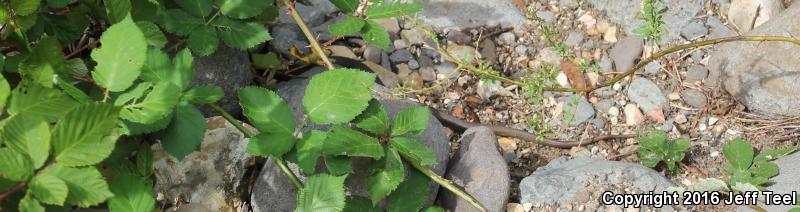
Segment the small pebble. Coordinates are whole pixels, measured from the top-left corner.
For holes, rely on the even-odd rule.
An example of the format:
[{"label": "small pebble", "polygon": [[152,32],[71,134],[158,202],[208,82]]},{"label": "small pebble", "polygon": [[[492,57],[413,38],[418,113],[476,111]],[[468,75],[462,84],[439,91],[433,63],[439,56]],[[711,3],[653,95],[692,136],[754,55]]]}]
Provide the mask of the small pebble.
[{"label": "small pebble", "polygon": [[508,32],[500,34],[499,38],[501,42],[502,42],[505,44],[512,44],[516,42],[516,36],[511,32]]},{"label": "small pebble", "polygon": [[411,59],[413,60],[409,60],[407,64],[408,64],[409,68],[413,70],[417,70],[420,66],[420,65],[417,60]]},{"label": "small pebble", "polygon": [[683,124],[687,122],[688,121],[686,116],[682,114],[678,113],[675,118],[675,122],[679,124]]},{"label": "small pebble", "polygon": [[719,156],[720,154],[720,152],[718,151],[712,151],[709,155],[710,157],[715,158]]},{"label": "small pebble", "polygon": [[621,90],[622,87],[619,83],[615,83],[612,87],[613,90],[617,91]]},{"label": "small pebble", "polygon": [[716,124],[719,120],[719,118],[715,117],[710,117],[708,121],[708,125],[710,126]]},{"label": "small pebble", "polygon": [[523,212],[525,211],[523,206],[521,204],[515,203],[508,203],[507,205],[506,212]]}]

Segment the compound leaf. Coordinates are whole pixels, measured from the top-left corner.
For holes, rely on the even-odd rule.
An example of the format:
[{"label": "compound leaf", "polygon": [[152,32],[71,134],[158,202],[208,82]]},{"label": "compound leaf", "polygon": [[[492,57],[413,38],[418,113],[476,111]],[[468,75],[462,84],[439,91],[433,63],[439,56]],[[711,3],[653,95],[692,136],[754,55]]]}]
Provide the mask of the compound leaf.
[{"label": "compound leaf", "polygon": [[136,80],[140,74],[146,58],[147,52],[147,43],[143,33],[130,18],[130,16],[126,16],[126,18],[110,27],[101,35],[100,42],[102,46],[92,51],[91,57],[98,63],[91,75],[97,83],[110,91],[115,92],[123,91],[132,85],[134,80]]},{"label": "compound leaf", "polygon": [[74,99],[60,91],[56,89],[47,88],[39,85],[27,83],[20,83],[12,93],[8,108],[8,112],[10,115],[21,114],[32,115],[42,117],[49,122],[54,121],[79,104]]},{"label": "compound leaf", "polygon": [[42,118],[25,114],[20,114],[10,118],[4,127],[2,136],[5,141],[5,145],[14,150],[30,158],[34,169],[40,168],[48,158],[51,144],[51,134],[49,125]]},{"label": "compound leaf", "polygon": [[315,173],[315,169],[319,158],[322,154],[323,147],[327,134],[324,132],[316,130],[312,130],[309,134],[308,132],[305,137],[297,142],[297,151],[296,153],[298,165],[306,174],[311,174]]},{"label": "compound leaf", "polygon": [[0,179],[4,178],[9,180],[16,181],[24,181],[29,179],[33,175],[34,171],[33,163],[29,159],[28,157],[21,153],[12,149],[8,148],[0,148]]},{"label": "compound leaf", "polygon": [[389,128],[388,115],[379,101],[373,99],[369,101],[369,104],[366,110],[358,116],[356,118],[354,122],[356,126],[369,132],[373,133],[377,135],[389,135]]},{"label": "compound leaf", "polygon": [[437,162],[435,153],[428,147],[422,143],[413,139],[402,137],[394,137],[392,139],[391,146],[397,150],[401,154],[413,158],[417,162],[423,165],[429,165],[436,164]]},{"label": "compound leaf", "polygon": [[116,126],[117,118],[119,114],[119,108],[103,103],[89,103],[80,106],[67,113],[64,118],[55,125],[53,132],[53,143],[55,159],[60,164],[64,166],[81,166],[92,165],[100,162],[112,153],[117,139],[103,139],[108,136]]},{"label": "compound leaf", "polygon": [[212,24],[216,26],[220,36],[227,46],[243,50],[251,48],[268,40],[272,39],[272,38],[267,29],[262,24],[255,22],[249,22],[243,23],[243,22],[225,18],[217,18]]},{"label": "compound leaf", "polygon": [[309,212],[314,211],[327,212],[342,211],[345,206],[345,200],[344,181],[347,175],[338,176],[334,176],[326,174],[320,174],[311,176],[306,180],[306,184],[304,188],[299,191],[296,212]]},{"label": "compound leaf", "polygon": [[108,205],[110,210],[115,211],[128,211],[132,212],[137,211],[149,212],[154,210],[155,202],[155,195],[151,184],[141,177],[128,173],[123,173],[121,174],[115,175],[114,179],[110,182],[110,188],[114,195],[114,196],[108,199]]},{"label": "compound leaf", "polygon": [[393,212],[416,211],[420,210],[425,202],[427,200],[430,188],[429,183],[429,178],[415,169],[409,169],[407,179],[401,183],[398,187],[387,199],[387,206],[386,211]]},{"label": "compound leaf", "polygon": [[370,44],[383,49],[388,49],[391,41],[388,33],[383,26],[372,20],[367,20],[366,24],[361,31],[362,37]]},{"label": "compound leaf", "polygon": [[296,142],[296,138],[291,134],[277,133],[273,134],[269,133],[261,133],[256,136],[250,139],[247,148],[247,152],[253,155],[262,156],[267,156],[280,157],[290,151],[294,146]]},{"label": "compound leaf", "polygon": [[189,48],[200,56],[207,56],[215,52],[219,45],[219,40],[217,32],[214,28],[208,27],[200,27],[194,29],[187,39],[187,44]]},{"label": "compound leaf", "polygon": [[328,155],[340,155],[366,157],[370,157],[374,159],[378,159],[384,156],[384,151],[381,145],[376,138],[368,136],[344,126],[337,125],[332,128],[324,144],[324,153]]},{"label": "compound leaf", "polygon": [[44,203],[56,205],[62,205],[66,199],[68,194],[68,190],[67,186],[65,182],[59,178],[54,176],[43,174],[35,176],[29,183],[29,188],[32,194],[39,200]]},{"label": "compound leaf", "polygon": [[173,83],[167,82],[160,82],[154,86],[147,96],[141,101],[131,104],[124,105],[120,115],[124,119],[133,122],[143,124],[150,124],[162,119],[170,114],[180,98],[180,90]]},{"label": "compound leaf", "polygon": [[245,87],[238,90],[240,102],[244,114],[259,131],[263,133],[265,132],[275,134],[285,134],[292,135],[295,130],[295,119],[292,111],[286,102],[278,95],[274,92],[264,88],[256,87]]},{"label": "compound leaf", "polygon": [[406,133],[419,134],[423,132],[427,127],[429,122],[430,110],[426,107],[412,107],[404,110],[396,114],[393,121],[392,126],[392,135],[396,136],[406,134]]},{"label": "compound leaf", "polygon": [[375,74],[365,72],[353,69],[340,68],[321,73],[313,77],[310,81],[303,98],[303,106],[311,121],[317,124],[336,124],[350,121],[367,108],[369,99],[372,99],[370,89],[374,85]]},{"label": "compound leaf", "polygon": [[175,115],[170,125],[165,129],[161,135],[161,143],[165,150],[175,157],[180,160],[192,152],[202,143],[204,134],[207,128],[207,124],[203,115],[197,108],[189,104],[181,104],[175,108]]},{"label": "compound leaf", "polygon": [[386,157],[377,162],[383,163],[382,170],[379,171],[367,177],[366,180],[368,188],[368,192],[372,201],[373,206],[380,202],[384,198],[394,191],[404,179],[405,170],[401,159],[397,151],[393,148],[386,148]]},{"label": "compound leaf", "polygon": [[204,104],[213,103],[217,101],[223,97],[224,93],[220,87],[213,85],[207,85],[203,86],[195,87],[185,92],[182,97],[186,102],[197,104]]},{"label": "compound leaf", "polygon": [[360,31],[367,22],[357,17],[347,16],[346,18],[335,23],[330,25],[329,28],[331,35],[338,36],[344,36],[353,34]]},{"label": "compound leaf", "polygon": [[65,182],[69,191],[65,203],[72,204],[82,207],[88,207],[102,203],[107,199],[113,195],[110,191],[108,185],[99,171],[94,167],[71,168],[55,163],[44,169],[41,173],[57,177]]}]

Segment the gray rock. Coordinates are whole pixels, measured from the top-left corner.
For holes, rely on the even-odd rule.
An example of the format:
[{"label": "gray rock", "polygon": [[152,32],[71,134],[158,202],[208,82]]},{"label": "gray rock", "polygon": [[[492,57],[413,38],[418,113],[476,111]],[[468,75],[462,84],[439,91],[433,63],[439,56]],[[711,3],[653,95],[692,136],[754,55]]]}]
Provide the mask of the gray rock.
[{"label": "gray rock", "polygon": [[699,65],[693,65],[687,68],[686,76],[684,80],[685,83],[693,83],[702,81],[707,77],[709,72],[707,68],[705,66]]},{"label": "gray rock", "polygon": [[543,61],[542,62],[553,65],[557,65],[561,63],[560,62],[561,58],[560,57],[553,47],[546,47],[548,48],[541,49],[539,52],[539,59]]},{"label": "gray rock", "polygon": [[628,89],[627,93],[630,100],[638,104],[640,108],[644,113],[648,113],[656,109],[661,109],[665,110],[668,109],[667,99],[661,88],[651,81],[645,78],[637,77],[631,84]]},{"label": "gray rock", "polygon": [[[497,138],[493,132],[486,127],[474,127],[466,130],[460,140],[460,146],[450,163],[445,177],[460,187],[477,199],[488,211],[504,211],[510,192],[510,178],[509,169],[503,157],[500,153],[497,143]],[[442,188],[439,196],[439,200],[444,208],[450,211],[478,211],[466,201],[453,194],[448,190]]]},{"label": "gray rock", "polygon": [[578,0],[560,0],[559,6],[563,9],[572,10],[577,9],[575,8],[579,7],[579,3]]},{"label": "gray rock", "polygon": [[[765,42],[759,43],[743,42],[723,43],[712,53],[709,65],[710,73],[720,72],[724,89],[752,112],[766,116],[781,117],[791,117],[800,115],[800,107],[796,106],[800,99],[800,84],[796,83],[800,80],[800,53],[800,46],[785,42]],[[800,4],[794,4],[780,15],[749,32],[745,35],[766,35],[791,36],[800,34],[800,22],[787,20],[793,20],[800,15]],[[709,80],[714,79],[709,75]]]},{"label": "gray rock", "polygon": [[698,62],[702,60],[705,56],[705,53],[702,51],[696,51],[692,53],[690,55],[693,61],[697,61]]},{"label": "gray rock", "polygon": [[[251,199],[254,211],[292,211],[295,206],[295,190],[288,180],[274,164],[268,161],[264,166],[255,184]],[[429,167],[439,175],[444,175],[450,152],[450,146],[448,142],[441,142],[447,139],[442,124],[436,119],[431,117],[427,130],[416,139],[431,148],[437,156],[437,163]],[[294,79],[278,85],[277,93],[286,100],[295,113],[295,120],[299,123],[303,117],[302,97],[309,79]],[[391,118],[403,109],[414,106],[418,106],[420,104],[404,100],[392,99],[391,95],[382,95],[376,92],[374,97],[380,101]],[[346,182],[347,191],[359,196],[368,196],[365,184],[360,178],[349,178]],[[364,160],[354,159],[353,162],[355,173],[350,174],[356,176],[367,176]],[[430,203],[436,197],[439,185],[431,182],[431,192],[428,199]],[[318,67],[306,72],[303,76],[308,77],[325,70]],[[290,163],[289,167],[297,174],[302,182],[305,178],[299,174],[296,165]],[[386,92],[387,88],[377,85],[373,88],[379,92]],[[306,129],[324,129],[324,127],[313,125],[309,125]]]},{"label": "gray rock", "polygon": [[554,13],[550,11],[541,10],[536,12],[536,16],[544,21],[549,24],[554,24],[556,20],[556,18],[555,13]]},{"label": "gray rock", "polygon": [[425,43],[426,37],[427,36],[425,31],[421,29],[417,28],[411,28],[413,29],[408,29],[400,31],[400,37],[404,40],[410,45],[421,44]]},{"label": "gray rock", "polygon": [[434,65],[434,61],[430,58],[426,56],[421,56],[417,58],[419,64],[421,69],[422,68],[433,67]]},{"label": "gray rock", "polygon": [[461,31],[457,30],[452,30],[448,32],[447,32],[446,36],[447,40],[457,44],[462,45],[468,44],[472,42],[472,37],[469,35]]},{"label": "gray rock", "polygon": [[300,28],[295,24],[280,24],[273,27],[270,31],[273,37],[273,38],[270,42],[275,48],[278,52],[282,53],[285,57],[291,58],[289,51],[290,47],[295,47],[303,53],[306,54],[311,53],[307,48],[302,48],[309,45],[307,40],[304,36]]},{"label": "gray rock", "polygon": [[[155,191],[168,200],[181,199],[189,203],[197,203],[201,204],[211,211],[219,211],[236,207],[235,202],[240,202],[244,191],[236,189],[241,186],[248,162],[253,157],[245,151],[249,140],[235,127],[220,116],[206,118],[208,127],[198,151],[193,152],[180,160],[167,153],[158,142],[151,147],[154,153],[154,161],[156,181]],[[249,129],[255,131],[248,125],[244,126]]]},{"label": "gray rock", "polygon": [[[312,28],[324,22],[325,18],[329,12],[325,10],[331,9],[321,5],[321,1],[314,1],[320,6],[311,6],[301,3],[295,4],[295,8],[306,23],[310,28]],[[278,23],[285,24],[296,24],[296,23],[288,11],[288,7],[281,7],[279,12]],[[333,12],[337,9],[333,8]]]},{"label": "gray rock", "polygon": [[614,63],[615,69],[617,71],[626,71],[633,67],[637,60],[642,56],[643,48],[643,40],[638,37],[626,37],[621,39],[616,43],[613,46],[609,51],[609,56]]},{"label": "gray rock", "polygon": [[664,131],[669,132],[673,129],[674,125],[674,119],[667,119],[664,124],[658,127],[660,130]]},{"label": "gray rock", "polygon": [[510,0],[497,0],[493,1],[477,0],[420,0],[419,2],[425,5],[419,16],[424,17],[422,21],[438,31],[443,31],[446,29],[451,29],[460,30],[484,26],[489,27],[497,26],[508,27],[521,27],[524,25],[526,18],[520,9],[515,6]]},{"label": "gray rock", "polygon": [[393,45],[395,49],[404,49],[409,47],[408,43],[404,40],[403,39],[393,40]]},{"label": "gray rock", "polygon": [[705,25],[699,22],[693,21],[686,25],[681,29],[680,34],[687,40],[692,41],[697,39],[707,34],[708,34],[708,30]]},{"label": "gray rock", "polygon": [[566,157],[561,157],[553,160],[546,166],[540,168],[521,181],[519,187],[521,203],[547,204],[556,203],[561,204],[575,201],[575,195],[586,192],[587,184],[596,178],[612,184],[629,183],[641,191],[650,191],[659,192],[674,185],[670,180],[659,173],[651,169],[638,164],[585,158],[578,158],[570,160]]},{"label": "gray rock", "polygon": [[[611,86],[606,86],[608,87],[603,87],[595,90],[593,93],[594,94],[601,98],[609,98],[614,96],[617,92],[612,89]],[[606,111],[602,111],[602,112],[606,112],[607,110]]]},{"label": "gray rock", "polygon": [[[235,115],[241,114],[241,108],[238,100],[237,89],[251,84],[253,77],[251,70],[251,63],[247,52],[230,48],[224,45],[220,45],[216,52],[206,57],[197,57],[194,62],[193,66],[196,72],[191,83],[192,86],[211,85],[215,85],[220,87],[226,95],[216,103],[229,113]],[[199,108],[205,116],[214,116],[218,114],[203,104]]]},{"label": "gray rock", "polygon": [[706,24],[710,29],[710,33],[708,37],[708,39],[714,39],[724,37],[732,36],[736,35],[736,32],[724,24],[723,24],[719,18],[715,16],[712,16],[707,19]]},{"label": "gray rock", "polygon": [[583,43],[583,48],[587,50],[591,50],[597,47],[597,43],[595,39],[589,38],[591,39],[587,39],[587,41]]},{"label": "gray rock", "polygon": [[528,47],[527,47],[523,45],[517,45],[514,50],[517,55],[523,56],[527,56],[528,51]]},{"label": "gray rock", "polygon": [[410,51],[409,51],[405,49],[398,49],[391,54],[389,58],[392,63],[404,63],[409,61],[413,59],[413,56]]},{"label": "gray rock", "polygon": [[446,62],[435,66],[435,69],[437,73],[446,76],[444,77],[448,77],[451,79],[456,79],[460,75],[458,72],[457,67],[454,63]]},{"label": "gray rock", "polygon": [[[579,95],[569,95],[571,96],[564,97],[560,100],[564,103],[564,109],[563,122],[572,126],[576,126],[586,122],[595,116],[595,110],[591,105],[586,99]],[[571,113],[572,117],[567,116]]]},{"label": "gray rock", "polygon": [[569,33],[564,43],[568,46],[572,47],[576,47],[580,45],[580,44],[584,38],[584,34],[581,32],[577,32],[573,31]]},{"label": "gray rock", "polygon": [[367,61],[374,62],[372,63],[380,64],[382,60],[381,55],[382,57],[383,49],[370,45],[368,45],[363,54],[363,58]]},{"label": "gray rock", "polygon": [[427,82],[435,81],[436,79],[436,74],[433,67],[424,67],[419,70],[421,76],[424,81]]},{"label": "gray rock", "polygon": [[[644,25],[643,21],[636,17],[640,14],[641,4],[641,0],[587,0],[590,6],[605,13],[608,17],[610,21],[623,27],[625,34],[634,35],[633,30]],[[703,11],[703,0],[672,0],[667,2],[668,9],[663,16],[665,28],[674,30],[669,30],[662,32],[662,43],[668,43],[680,38],[679,32],[686,25],[693,21],[695,17]]]},{"label": "gray rock", "polygon": [[654,61],[649,63],[644,67],[645,73],[650,74],[657,74],[661,67],[661,65],[659,61]]},{"label": "gray rock", "polygon": [[479,52],[482,57],[483,60],[487,62],[491,65],[495,65],[497,58],[497,53],[496,44],[490,39],[484,39],[479,45]]},{"label": "gray rock", "polygon": [[589,121],[589,123],[593,124],[595,127],[595,129],[604,129],[606,125],[606,123],[605,119],[599,118],[595,118]]},{"label": "gray rock", "polygon": [[681,98],[689,105],[695,108],[703,108],[706,106],[707,102],[707,97],[701,92],[697,90],[691,89],[686,89],[681,92]]},{"label": "gray rock", "polygon": [[411,60],[409,60],[407,64],[410,69],[415,70],[419,69],[420,65],[418,61],[413,59]]},{"label": "gray rock", "polygon": [[598,63],[598,65],[603,72],[612,72],[614,71],[613,67],[613,63],[611,59],[607,56],[609,55],[603,55],[603,56]]},{"label": "gray rock", "polygon": [[508,45],[512,44],[516,42],[516,37],[514,33],[512,32],[506,32],[499,35],[499,40],[504,44]]},{"label": "gray rock", "polygon": [[614,106],[614,101],[611,99],[603,99],[599,101],[594,105],[594,106],[596,110],[602,113],[606,113],[610,108]]}]

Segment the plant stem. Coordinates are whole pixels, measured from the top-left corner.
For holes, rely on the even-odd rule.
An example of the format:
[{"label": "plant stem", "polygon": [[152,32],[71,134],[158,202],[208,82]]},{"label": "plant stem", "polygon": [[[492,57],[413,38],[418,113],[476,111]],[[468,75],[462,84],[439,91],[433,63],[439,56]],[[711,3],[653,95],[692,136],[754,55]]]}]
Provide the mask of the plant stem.
[{"label": "plant stem", "polygon": [[[248,129],[236,119],[215,103],[210,103],[206,105],[218,113],[225,119],[241,132],[248,138],[253,138],[256,134]],[[275,165],[279,167],[284,174],[295,187],[296,189],[300,190],[304,187],[297,177],[288,167],[283,159],[279,157],[271,157],[271,158]]]},{"label": "plant stem", "polygon": [[19,183],[10,189],[0,194],[0,202],[4,201],[7,198],[17,191],[22,189],[26,187],[28,183],[28,181],[24,181]]},{"label": "plant stem", "polygon": [[304,22],[300,16],[296,11],[296,10],[289,0],[283,0],[284,4],[288,7],[289,13],[290,13],[309,41],[313,49],[321,58],[328,69],[333,69],[334,67],[333,65],[325,54],[319,43],[310,31],[308,27]]},{"label": "plant stem", "polygon": [[[552,87],[544,88],[543,91],[566,92],[590,92],[600,88],[610,86],[629,76],[633,75],[637,71],[649,63],[659,58],[669,54],[688,49],[734,41],[772,41],[789,42],[800,46],[800,39],[781,36],[733,36],[701,41],[693,42],[672,47],[668,49],[657,52],[641,61],[633,67],[614,78],[594,86],[579,88],[574,88]],[[447,52],[443,51],[448,61],[455,63],[473,73],[484,75],[489,77],[512,85],[525,86],[526,82],[511,79],[492,73],[471,65],[467,65],[452,56]]]},{"label": "plant stem", "polygon": [[487,211],[481,204],[479,201],[464,191],[463,191],[450,181],[440,176],[434,172],[429,168],[421,164],[413,158],[408,156],[404,153],[400,152],[401,157],[405,160],[409,162],[412,166],[423,173],[435,182],[446,188],[458,196],[462,198],[468,202],[480,211]]}]

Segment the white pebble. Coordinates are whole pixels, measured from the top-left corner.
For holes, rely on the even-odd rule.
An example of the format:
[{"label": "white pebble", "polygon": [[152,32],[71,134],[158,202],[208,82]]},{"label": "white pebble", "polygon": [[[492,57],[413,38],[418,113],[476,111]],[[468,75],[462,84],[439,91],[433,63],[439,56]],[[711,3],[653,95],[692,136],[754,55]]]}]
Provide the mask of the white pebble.
[{"label": "white pebble", "polygon": [[719,156],[720,154],[720,152],[718,151],[712,151],[709,155],[711,156],[709,157],[715,158]]},{"label": "white pebble", "polygon": [[710,126],[716,124],[719,120],[719,118],[714,117],[710,117],[708,121],[708,125]]},{"label": "white pebble", "polygon": [[615,83],[612,87],[613,90],[617,91],[621,90],[621,86],[622,87],[619,83]]}]

